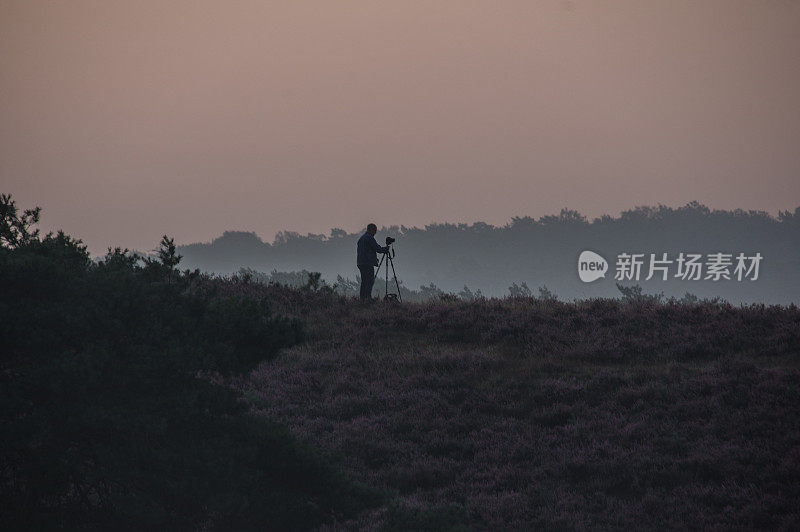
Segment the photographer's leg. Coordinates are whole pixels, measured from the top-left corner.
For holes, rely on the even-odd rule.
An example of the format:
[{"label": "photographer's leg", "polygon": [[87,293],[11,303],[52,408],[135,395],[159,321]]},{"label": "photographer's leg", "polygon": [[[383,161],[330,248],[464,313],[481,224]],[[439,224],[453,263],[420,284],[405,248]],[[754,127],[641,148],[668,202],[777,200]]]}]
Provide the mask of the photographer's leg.
[{"label": "photographer's leg", "polygon": [[373,266],[368,266],[368,285],[366,291],[366,300],[372,300],[372,292],[375,280],[375,274]]},{"label": "photographer's leg", "polygon": [[360,299],[363,301],[371,298],[371,292],[374,281],[374,271],[372,266],[366,265],[358,265],[361,277],[360,292]]}]

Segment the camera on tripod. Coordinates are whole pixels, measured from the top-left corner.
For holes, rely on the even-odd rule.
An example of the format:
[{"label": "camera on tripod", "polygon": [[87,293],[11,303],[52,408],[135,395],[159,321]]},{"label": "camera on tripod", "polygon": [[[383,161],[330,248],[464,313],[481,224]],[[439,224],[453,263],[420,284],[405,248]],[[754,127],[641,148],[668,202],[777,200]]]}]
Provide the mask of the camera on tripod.
[{"label": "camera on tripod", "polygon": [[[402,302],[402,297],[400,294],[399,282],[395,271],[393,259],[395,255],[395,251],[394,248],[389,248],[385,254],[383,254],[378,265],[377,273],[379,274],[381,267],[384,263],[385,259],[385,291],[386,289],[384,299],[388,301],[398,301]],[[393,294],[389,293],[389,268],[391,265],[392,272],[397,293]],[[387,248],[397,240],[395,238],[387,236],[385,240]]]}]

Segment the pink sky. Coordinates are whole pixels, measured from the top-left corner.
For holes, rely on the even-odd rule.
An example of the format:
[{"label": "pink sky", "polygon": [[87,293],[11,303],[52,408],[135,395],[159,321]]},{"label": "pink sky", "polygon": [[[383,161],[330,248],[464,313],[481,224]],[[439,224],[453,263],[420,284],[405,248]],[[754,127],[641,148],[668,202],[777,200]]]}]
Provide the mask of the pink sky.
[{"label": "pink sky", "polygon": [[229,229],[252,230],[269,242],[278,230],[325,233],[334,226],[354,232],[370,222],[421,226],[434,221],[506,223],[513,216],[552,214],[567,206],[592,218],[645,204],[679,206],[694,199],[719,209],[793,210],[800,201],[800,3],[787,0],[434,2],[340,2],[72,1],[0,0],[0,192],[12,193],[21,207],[42,206],[44,230],[61,228],[85,241],[96,254],[112,244],[149,251],[165,232],[181,243],[207,241]]}]

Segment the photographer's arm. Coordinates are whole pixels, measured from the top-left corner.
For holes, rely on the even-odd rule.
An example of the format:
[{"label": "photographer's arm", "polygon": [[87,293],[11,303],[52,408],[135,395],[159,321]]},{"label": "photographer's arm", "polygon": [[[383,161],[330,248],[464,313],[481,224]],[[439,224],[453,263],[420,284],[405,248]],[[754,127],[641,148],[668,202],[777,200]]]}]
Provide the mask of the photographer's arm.
[{"label": "photographer's arm", "polygon": [[389,252],[389,250],[388,246],[383,247],[378,244],[374,237],[371,237],[369,240],[370,245],[373,249],[375,251],[378,253],[384,253],[384,254]]}]

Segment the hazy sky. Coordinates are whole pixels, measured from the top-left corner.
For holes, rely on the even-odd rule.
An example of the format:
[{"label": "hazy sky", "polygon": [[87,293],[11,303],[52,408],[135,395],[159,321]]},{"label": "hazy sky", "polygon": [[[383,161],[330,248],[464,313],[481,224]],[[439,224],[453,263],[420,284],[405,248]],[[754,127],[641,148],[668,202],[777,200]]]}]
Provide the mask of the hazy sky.
[{"label": "hazy sky", "polygon": [[326,234],[332,226],[355,231],[370,222],[421,226],[434,221],[507,223],[512,216],[552,214],[567,206],[592,218],[645,204],[679,206],[696,199],[714,208],[793,209],[800,204],[800,3],[791,0],[467,1],[151,1],[0,1],[0,191],[13,194],[21,207],[42,206],[44,230],[61,228],[86,242],[95,254],[114,244],[149,251],[166,232],[180,243],[207,241],[229,229],[253,230],[269,242],[280,229]]}]

